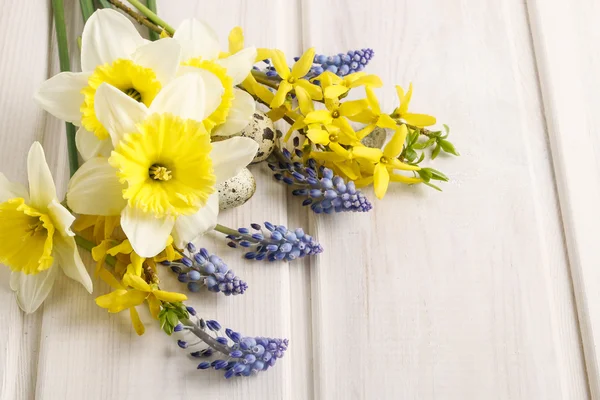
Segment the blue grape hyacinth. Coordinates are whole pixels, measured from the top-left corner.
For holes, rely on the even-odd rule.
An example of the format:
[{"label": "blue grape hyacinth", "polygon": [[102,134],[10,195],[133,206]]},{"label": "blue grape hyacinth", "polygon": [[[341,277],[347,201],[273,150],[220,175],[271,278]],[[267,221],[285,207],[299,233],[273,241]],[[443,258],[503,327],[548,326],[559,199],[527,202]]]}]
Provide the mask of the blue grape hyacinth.
[{"label": "blue grape hyacinth", "polygon": [[307,234],[300,228],[292,231],[281,225],[275,225],[269,222],[264,222],[265,229],[259,224],[255,223],[251,224],[252,230],[247,228],[240,228],[236,230],[219,225],[214,229],[227,235],[226,238],[230,240],[228,246],[235,248],[240,247],[250,250],[244,254],[245,259],[261,261],[264,260],[273,261],[280,260],[291,261],[295,259],[318,254],[323,251],[322,246],[311,236]]},{"label": "blue grape hyacinth", "polygon": [[[334,212],[366,212],[372,209],[372,205],[363,193],[357,189],[352,181],[347,182],[339,176],[335,176],[332,170],[318,165],[315,160],[310,159],[304,164],[298,161],[294,161],[290,152],[286,148],[278,153],[280,161],[276,163],[274,162],[267,164],[274,173],[274,178],[293,188],[292,195],[306,198],[302,201],[304,206],[310,205],[312,210],[316,213],[323,213],[330,214]],[[296,149],[295,154],[300,160],[303,155],[302,150]]]},{"label": "blue grape hyacinth", "polygon": [[[202,370],[211,369],[224,371],[224,377],[228,379],[238,376],[248,376],[267,370],[275,365],[277,360],[283,357],[290,341],[286,339],[278,339],[263,337],[253,337],[245,336],[231,329],[225,329],[223,336],[221,324],[214,320],[196,319],[195,322],[188,319],[175,326],[174,335],[178,339],[177,343],[180,348],[186,349],[191,346],[206,345],[203,349],[194,351],[189,354],[195,358],[205,359],[198,364],[197,369]],[[193,336],[201,341],[194,343],[189,343],[186,338]]]},{"label": "blue grape hyacinth", "polygon": [[170,268],[172,272],[178,274],[178,280],[183,283],[187,283],[187,288],[192,292],[199,292],[202,285],[206,286],[209,291],[217,293],[221,291],[225,296],[243,294],[249,286],[237,276],[225,263],[222,259],[215,255],[211,255],[206,249],[202,248],[198,251],[192,243],[188,243],[186,247],[188,254],[181,254],[182,258],[173,262],[165,261],[161,263]]}]

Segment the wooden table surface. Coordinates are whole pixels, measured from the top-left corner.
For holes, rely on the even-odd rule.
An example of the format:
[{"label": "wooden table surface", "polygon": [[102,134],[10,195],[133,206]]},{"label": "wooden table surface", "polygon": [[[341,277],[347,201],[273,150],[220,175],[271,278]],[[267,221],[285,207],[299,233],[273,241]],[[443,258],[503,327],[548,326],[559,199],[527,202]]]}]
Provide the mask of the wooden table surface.
[{"label": "wooden table surface", "polygon": [[[138,338],[125,314],[110,315],[92,300],[108,288],[97,281],[93,298],[76,282],[61,277],[43,307],[27,317],[18,308],[8,284],[9,268],[0,269],[0,399],[8,399],[499,399],[600,399],[600,255],[600,2],[593,0],[560,1],[556,0],[234,0],[206,1],[159,0],[159,14],[173,25],[193,16],[209,21],[225,43],[227,33],[235,24],[244,27],[247,45],[282,48],[290,58],[312,45],[325,54],[366,47],[374,47],[376,54],[367,71],[379,74],[386,86],[380,91],[386,110],[395,106],[394,84],[414,83],[413,109],[430,113],[453,128],[451,138],[461,153],[460,158],[440,157],[431,164],[451,177],[442,194],[425,187],[393,186],[384,201],[376,202],[370,214],[314,215],[270,178],[264,165],[251,168],[258,181],[257,193],[247,205],[221,214],[221,223],[236,227],[267,220],[305,229],[319,239],[326,251],[312,260],[275,264],[248,263],[214,236],[206,237],[205,245],[221,255],[251,286],[241,298],[200,293],[189,300],[204,315],[247,334],[290,338],[290,348],[276,368],[254,378],[226,381],[215,371],[196,371],[194,362],[144,314],[148,333]],[[68,179],[64,124],[40,109],[31,98],[38,85],[59,70],[49,1],[4,0],[0,5],[0,127],[0,168],[10,179],[26,182],[26,153],[33,140],[42,141],[61,194]],[[78,68],[77,38],[83,28],[77,0],[66,1],[73,68]]]}]

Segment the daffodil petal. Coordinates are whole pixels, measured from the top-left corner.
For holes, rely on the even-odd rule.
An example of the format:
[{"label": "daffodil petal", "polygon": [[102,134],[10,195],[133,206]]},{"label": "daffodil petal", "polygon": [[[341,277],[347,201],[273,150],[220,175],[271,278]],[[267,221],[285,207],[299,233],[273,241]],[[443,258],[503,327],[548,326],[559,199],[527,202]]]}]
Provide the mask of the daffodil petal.
[{"label": "daffodil petal", "polygon": [[83,88],[87,86],[90,73],[85,73],[61,72],[42,83],[34,96],[34,98],[42,108],[59,119],[67,121],[79,126],[82,118],[80,108],[84,100],[84,96],[81,92]]},{"label": "daffodil petal", "polygon": [[163,113],[170,113],[185,119],[191,119],[200,122],[206,117],[205,108],[205,96],[207,95],[204,82],[200,74],[187,74],[177,78],[163,89],[157,96],[150,107],[150,112]]},{"label": "daffodil petal", "polygon": [[53,249],[57,259],[57,263],[68,277],[83,285],[84,288],[91,294],[93,290],[93,285],[90,276],[83,263],[75,243],[74,238],[70,237],[62,237],[54,236],[54,247]]},{"label": "daffodil petal", "polygon": [[252,47],[248,47],[228,57],[215,61],[227,70],[227,74],[233,79],[233,84],[236,85],[240,84],[250,72],[255,61],[256,55],[256,48]]},{"label": "daffodil petal", "polygon": [[289,83],[286,81],[281,81],[279,85],[279,87],[270,105],[271,108],[274,109],[280,107],[285,102],[287,94],[292,90],[293,86]]},{"label": "daffodil petal", "polygon": [[211,134],[222,136],[229,136],[243,130],[251,120],[256,109],[256,103],[251,95],[239,89],[234,89],[234,98],[232,106],[230,109],[225,122],[212,130]]},{"label": "daffodil petal", "polygon": [[79,152],[84,161],[86,161],[94,157],[109,157],[112,150],[113,150],[112,141],[109,139],[100,140],[93,132],[87,131],[84,127],[80,127],[76,134],[76,145]]},{"label": "daffodil petal", "polygon": [[15,198],[22,198],[25,200],[25,204],[29,202],[29,196],[26,188],[22,184],[14,182],[10,182],[4,175],[5,174],[0,173],[0,204],[10,199]]},{"label": "daffodil petal", "polygon": [[33,207],[39,210],[45,210],[50,203],[57,197],[54,182],[46,160],[43,148],[39,142],[34,142],[31,147],[28,156],[27,165],[29,185],[30,203]]},{"label": "daffodil petal", "polygon": [[205,206],[201,208],[194,214],[189,216],[185,215],[179,216],[176,220],[172,234],[175,245],[180,248],[184,248],[188,243],[193,242],[205,233],[211,231],[216,225],[219,212],[219,197],[218,193],[214,193],[209,197]]},{"label": "daffodil petal", "polygon": [[93,71],[97,66],[112,62],[119,58],[123,58],[127,59],[144,41],[129,19],[117,11],[109,9],[104,9],[94,12],[88,20],[84,27],[82,35],[81,60],[81,66],[83,71]]},{"label": "daffodil petal", "polygon": [[157,78],[163,86],[167,84],[175,78],[180,61],[181,53],[181,46],[177,41],[171,38],[166,38],[161,40],[153,41],[141,46],[133,53],[132,60],[137,64],[150,69],[155,73]]},{"label": "daffodil petal", "polygon": [[142,122],[148,114],[148,110],[144,104],[138,102],[125,94],[116,88],[106,83],[102,83],[97,89],[94,100],[94,105],[96,116],[109,133],[114,147],[116,147],[124,135],[136,131],[136,124]]},{"label": "daffodil petal", "polygon": [[319,100],[323,99],[323,96],[322,91],[320,87],[309,82],[308,80],[304,79],[299,79],[296,83],[296,87],[301,87],[307,91],[311,98],[315,100]]},{"label": "daffodil petal", "polygon": [[407,122],[412,125],[419,127],[424,127],[431,126],[436,124],[436,118],[432,116],[425,114],[421,114],[407,113],[400,116]]},{"label": "daffodil petal", "polygon": [[56,230],[61,236],[66,237],[70,237],[76,235],[71,231],[71,226],[75,220],[75,218],[57,199],[53,199],[48,206],[48,213],[52,220],[53,225],[55,226]]},{"label": "daffodil petal", "polygon": [[382,199],[387,191],[389,183],[389,173],[385,165],[380,163],[375,166],[374,175],[374,188],[375,194],[378,199]]},{"label": "daffodil petal", "polygon": [[251,163],[258,150],[258,143],[251,139],[244,137],[233,137],[222,141],[212,143],[212,147],[211,156],[217,183],[222,182],[238,174],[244,168]]},{"label": "daffodil petal", "polygon": [[123,211],[121,217],[121,226],[124,232],[130,241],[134,250],[139,256],[148,258],[153,257],[162,251],[166,246],[167,241],[174,225],[175,218],[171,216],[158,217],[152,214],[131,206],[127,206]]},{"label": "daffodil petal", "polygon": [[204,22],[196,19],[187,19],[182,22],[176,30],[173,36],[180,44],[182,48],[182,60],[185,61],[191,58],[200,57],[207,60],[212,60],[218,57],[220,50],[218,37],[212,28]]},{"label": "daffodil petal", "polygon": [[67,203],[70,209],[79,214],[111,216],[112,215],[119,215],[128,202],[123,197],[122,193],[126,186],[118,181],[114,167],[110,166],[106,158],[97,157],[89,160],[82,165],[73,176],[69,182],[67,194]]},{"label": "daffodil petal", "polygon": [[363,158],[372,162],[378,163],[383,155],[382,150],[376,148],[372,148],[363,146],[355,146],[352,150],[354,157]]},{"label": "daffodil petal", "polygon": [[290,72],[285,56],[283,52],[279,50],[273,50],[271,54],[271,58],[274,67],[279,76],[285,81],[290,76]]},{"label": "daffodil petal", "polygon": [[58,268],[54,265],[48,269],[35,274],[25,274],[14,270],[11,274],[11,279],[10,284],[11,288],[16,294],[18,306],[26,313],[32,313],[37,310],[49,294],[58,275]]},{"label": "daffodil petal", "polygon": [[309,71],[314,61],[315,51],[314,47],[307,50],[293,66],[291,72],[292,76],[298,79],[304,77]]},{"label": "daffodil petal", "polygon": [[403,148],[408,131],[406,125],[402,124],[399,128],[397,128],[394,134],[388,144],[384,147],[383,151],[384,155],[388,158],[395,158],[399,156]]}]

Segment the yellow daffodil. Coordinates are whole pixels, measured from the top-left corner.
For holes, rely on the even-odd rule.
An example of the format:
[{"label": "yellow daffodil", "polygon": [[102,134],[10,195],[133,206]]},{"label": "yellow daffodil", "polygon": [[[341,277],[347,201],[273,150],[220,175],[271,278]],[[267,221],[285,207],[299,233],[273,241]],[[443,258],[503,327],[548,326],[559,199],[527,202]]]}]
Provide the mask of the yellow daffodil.
[{"label": "yellow daffodil", "polygon": [[402,151],[408,131],[406,125],[401,125],[396,131],[389,143],[385,146],[383,150],[377,148],[361,147],[353,147],[353,153],[354,157],[358,157],[371,162],[373,166],[373,176],[372,176],[376,197],[382,200],[387,190],[390,179],[390,170],[398,169],[399,170],[420,170],[420,167],[403,163],[397,159]]},{"label": "yellow daffodil", "polygon": [[204,104],[212,101],[214,93],[206,92],[201,74],[185,74],[172,82],[162,90],[149,108],[109,85],[103,84],[98,88],[95,101],[98,118],[108,130],[115,149],[110,158],[95,157],[83,164],[70,181],[67,196],[67,203],[72,210],[80,214],[108,216],[120,216],[120,225],[136,253],[142,257],[153,257],[165,249],[170,235],[174,238],[176,245],[181,247],[214,227],[218,213],[218,195],[215,190],[215,184],[230,178],[251,162],[258,148],[257,142],[248,138],[236,137],[211,144],[209,137],[201,122],[206,117]]},{"label": "yellow daffodil", "polygon": [[221,53],[218,37],[212,28],[204,22],[196,19],[187,19],[182,22],[176,30],[173,37],[182,47],[182,64],[178,73],[197,73],[203,76],[208,91],[218,94],[213,102],[205,104],[207,117],[203,122],[205,126],[213,135],[228,136],[238,132],[245,128],[250,121],[255,110],[255,103],[253,98],[247,93],[235,87],[244,81],[249,74],[256,59],[257,51],[254,47],[243,48],[243,35],[237,30],[230,35],[232,50],[229,54]]},{"label": "yellow daffodil", "polygon": [[408,91],[405,93],[403,88],[397,84],[396,89],[400,105],[394,112],[395,116],[402,120],[408,124],[419,127],[424,127],[434,125],[436,121],[435,117],[425,114],[408,113],[408,108],[411,100],[413,88],[412,83],[410,83]]},{"label": "yellow daffodil", "polygon": [[347,93],[350,89],[362,86],[366,86],[378,88],[382,86],[383,84],[380,78],[375,75],[368,75],[364,72],[358,72],[347,75],[343,77],[338,76],[329,71],[325,71],[317,78],[321,83],[325,99],[337,100],[341,96]]},{"label": "yellow daffodil", "polygon": [[150,106],[160,90],[175,78],[180,61],[181,47],[175,40],[168,38],[150,42],[142,38],[130,20],[117,11],[109,9],[97,10],[88,20],[82,34],[81,61],[82,72],[61,72],[43,83],[35,96],[39,104],[48,112],[79,127],[76,138],[78,149],[85,161],[98,155],[109,156],[113,148],[106,128],[98,119],[95,110],[94,97],[99,86],[103,83],[112,85],[135,101]]},{"label": "yellow daffodil", "polygon": [[311,99],[318,100],[323,99],[320,87],[311,83],[307,79],[302,79],[308,72],[312,66],[315,54],[314,48],[309,48],[293,66],[290,72],[284,53],[279,50],[273,50],[272,55],[273,66],[282,80],[279,84],[279,88],[270,104],[271,108],[278,108],[284,103],[287,95],[290,91],[294,90],[300,103]]},{"label": "yellow daffodil", "polygon": [[28,313],[34,312],[46,298],[52,287],[60,269],[70,278],[81,283],[91,294],[92,290],[92,282],[80,258],[70,226],[76,218],[58,201],[54,183],[41,145],[36,141],[31,147],[27,161],[29,184],[29,193],[22,185],[10,182],[0,172],[0,263],[7,265],[12,271],[10,286],[16,292],[18,305],[24,311]]},{"label": "yellow daffodil", "polygon": [[369,87],[364,87],[367,95],[367,99],[370,109],[367,109],[356,115],[349,117],[352,121],[368,124],[365,128],[361,129],[357,134],[358,138],[362,139],[372,132],[376,127],[394,129],[396,128],[396,123],[389,115],[382,112],[379,102],[373,90]]}]

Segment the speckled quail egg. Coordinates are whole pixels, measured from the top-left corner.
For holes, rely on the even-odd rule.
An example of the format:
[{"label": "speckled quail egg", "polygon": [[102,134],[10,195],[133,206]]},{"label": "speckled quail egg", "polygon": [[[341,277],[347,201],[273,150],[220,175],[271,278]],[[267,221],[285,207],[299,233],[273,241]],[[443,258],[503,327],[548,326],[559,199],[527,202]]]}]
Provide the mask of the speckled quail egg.
[{"label": "speckled quail egg", "polygon": [[382,148],[382,147],[386,140],[387,134],[386,130],[384,128],[376,127],[371,133],[362,139],[362,143],[367,147],[374,148]]},{"label": "speckled quail egg", "polygon": [[248,201],[254,194],[256,190],[256,182],[251,172],[247,168],[243,168],[236,176],[216,185],[219,195],[219,205],[220,211],[237,207]]}]

